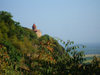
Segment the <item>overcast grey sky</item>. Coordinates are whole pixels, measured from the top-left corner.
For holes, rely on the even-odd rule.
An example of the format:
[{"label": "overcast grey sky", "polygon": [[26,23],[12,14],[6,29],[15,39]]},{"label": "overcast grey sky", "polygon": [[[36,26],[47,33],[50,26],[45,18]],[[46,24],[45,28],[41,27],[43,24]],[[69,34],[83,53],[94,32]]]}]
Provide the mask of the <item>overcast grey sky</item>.
[{"label": "overcast grey sky", "polygon": [[58,37],[66,41],[66,40],[70,40],[81,43],[100,43],[100,0],[0,0],[0,11],[6,11],[10,12],[13,16],[13,19],[20,22],[22,26],[26,27],[31,28],[33,23],[35,23],[40,31],[41,29],[42,34],[48,34],[54,37]]}]

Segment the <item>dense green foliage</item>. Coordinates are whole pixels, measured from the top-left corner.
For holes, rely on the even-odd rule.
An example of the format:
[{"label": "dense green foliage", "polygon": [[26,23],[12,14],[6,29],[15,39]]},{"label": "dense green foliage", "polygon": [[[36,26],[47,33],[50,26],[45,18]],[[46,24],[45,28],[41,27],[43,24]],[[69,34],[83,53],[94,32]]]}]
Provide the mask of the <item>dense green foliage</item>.
[{"label": "dense green foliage", "polygon": [[4,11],[0,11],[0,75],[99,75],[100,71],[100,60],[98,60],[95,56],[92,62],[88,64],[83,63],[84,59],[84,54],[83,52],[79,52],[75,49],[79,48],[79,46],[68,46],[75,43],[71,41],[68,41],[67,43],[61,40],[60,40],[65,46],[65,48],[62,47],[58,42],[58,41],[48,35],[45,35],[39,38],[37,36],[33,30],[27,28],[21,27],[19,22],[17,22],[12,19],[12,15],[9,13]]}]

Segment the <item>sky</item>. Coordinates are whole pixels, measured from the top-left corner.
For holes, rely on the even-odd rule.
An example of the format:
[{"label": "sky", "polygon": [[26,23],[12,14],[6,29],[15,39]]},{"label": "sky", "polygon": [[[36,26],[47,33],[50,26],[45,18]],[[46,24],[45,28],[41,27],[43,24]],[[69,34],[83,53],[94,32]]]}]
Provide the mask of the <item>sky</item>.
[{"label": "sky", "polygon": [[38,29],[40,29],[43,35],[46,34],[47,34],[53,37],[57,37],[65,41],[69,40],[80,43],[100,43],[100,0],[0,0],[0,11],[5,11],[9,12],[13,15],[13,19],[16,21],[20,22],[21,26],[31,28],[34,22],[36,24]]}]

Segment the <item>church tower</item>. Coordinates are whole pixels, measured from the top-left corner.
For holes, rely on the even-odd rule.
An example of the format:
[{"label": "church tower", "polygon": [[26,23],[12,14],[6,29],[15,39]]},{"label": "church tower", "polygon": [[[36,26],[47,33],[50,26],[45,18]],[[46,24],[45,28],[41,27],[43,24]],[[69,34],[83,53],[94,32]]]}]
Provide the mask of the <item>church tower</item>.
[{"label": "church tower", "polygon": [[41,34],[42,36],[40,29],[39,31],[34,23],[32,27],[33,31],[37,34],[37,37],[41,37]]}]

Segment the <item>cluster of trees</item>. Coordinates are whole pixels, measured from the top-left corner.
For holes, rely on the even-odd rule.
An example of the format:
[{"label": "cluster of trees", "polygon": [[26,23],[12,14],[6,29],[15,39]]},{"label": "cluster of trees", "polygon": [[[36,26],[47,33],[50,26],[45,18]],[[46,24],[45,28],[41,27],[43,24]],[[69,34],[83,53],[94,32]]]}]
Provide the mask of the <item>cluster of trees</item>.
[{"label": "cluster of trees", "polygon": [[100,71],[100,60],[96,57],[95,56],[92,62],[87,64],[83,62],[85,60],[83,52],[79,52],[75,49],[79,48],[79,46],[68,46],[70,45],[74,43],[75,42],[69,41],[65,42],[61,40],[60,40],[65,46],[65,48],[62,47],[58,42],[58,40],[56,40],[48,35],[45,35],[39,38],[37,36],[33,30],[27,28],[21,27],[20,23],[15,21],[12,19],[12,15],[9,13],[4,11],[0,11],[0,75],[85,75],[99,75]]}]

